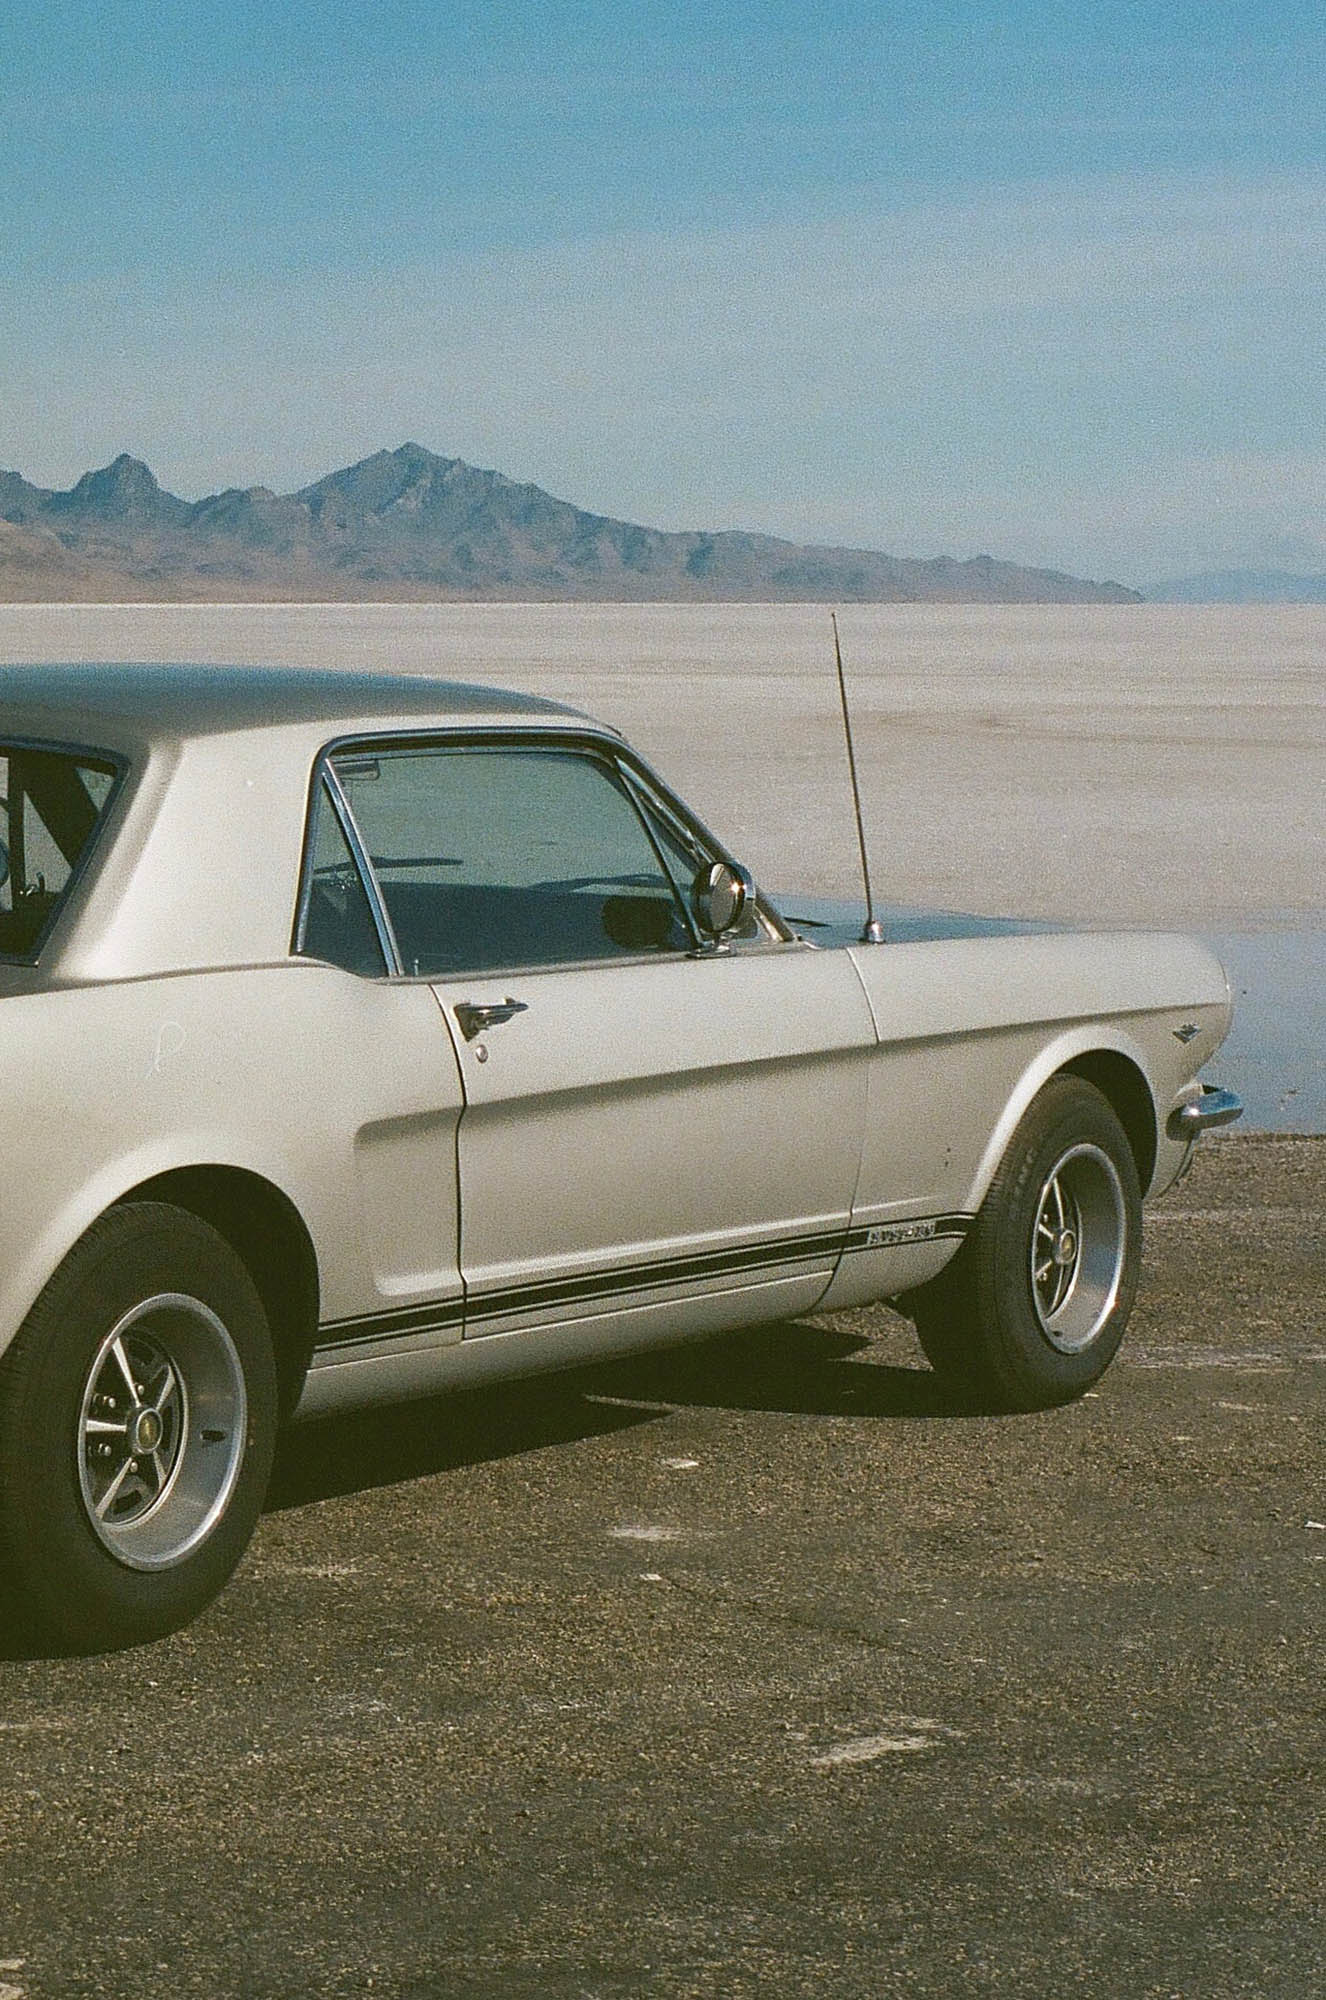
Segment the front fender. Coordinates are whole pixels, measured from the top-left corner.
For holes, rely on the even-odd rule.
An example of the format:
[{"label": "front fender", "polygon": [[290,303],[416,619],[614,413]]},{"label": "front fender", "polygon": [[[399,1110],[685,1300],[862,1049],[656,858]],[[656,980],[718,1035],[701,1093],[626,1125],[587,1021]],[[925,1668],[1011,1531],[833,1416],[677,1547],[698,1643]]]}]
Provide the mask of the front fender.
[{"label": "front fender", "polygon": [[1016,1127],[1039,1090],[1058,1072],[1072,1067],[1103,1089],[1131,1137],[1142,1183],[1155,1191],[1171,1182],[1187,1154],[1164,1130],[1168,1114],[1180,1092],[1223,1040],[1230,1017],[1229,988],[1218,960],[1192,939],[1144,934],[1087,933],[953,939],[849,950],[870,1002],[878,1041],[869,1069],[867,1131],[852,1221],[867,1227],[913,1218],[972,1214],[979,1208]]},{"label": "front fender", "polygon": [[[1019,1077],[995,1122],[960,1207],[972,1215],[981,1207],[995,1174],[1017,1128],[1034,1099],[1051,1078],[1065,1070],[1082,1069],[1102,1089],[1129,1133],[1144,1190],[1150,1180],[1159,1138],[1159,1108],[1144,1049],[1138,1041],[1116,1027],[1085,1024],[1058,1034],[1040,1050]],[[1111,1090],[1104,1078],[1109,1069],[1098,1062],[1102,1055],[1113,1059],[1113,1065],[1126,1065],[1133,1081],[1127,1098]],[[1139,1148],[1133,1128],[1141,1104],[1148,1122],[1145,1151]]]}]

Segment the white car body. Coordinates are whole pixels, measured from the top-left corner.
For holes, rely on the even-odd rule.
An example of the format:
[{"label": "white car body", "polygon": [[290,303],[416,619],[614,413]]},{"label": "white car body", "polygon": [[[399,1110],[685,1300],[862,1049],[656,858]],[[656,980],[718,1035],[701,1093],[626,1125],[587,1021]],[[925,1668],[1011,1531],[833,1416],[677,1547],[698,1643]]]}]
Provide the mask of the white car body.
[{"label": "white car body", "polygon": [[[340,790],[379,781],[382,756],[544,750],[595,771],[628,760],[618,790],[644,783],[680,821],[684,812],[609,729],[550,703],[423,679],[223,668],[11,669],[0,688],[0,740],[96,752],[120,772],[98,829],[36,951],[0,962],[5,1086],[0,1108],[9,1174],[0,1218],[0,1353],[89,1229],[117,1205],[149,1198],[197,1214],[233,1246],[263,1297],[287,1416],[420,1394],[480,1375],[558,1365],[768,1319],[910,1293],[936,1276],[970,1232],[1018,1125],[1048,1081],[1067,1072],[1095,1084],[1125,1129],[1144,1193],[1173,1183],[1207,1114],[1196,1074],[1221,1043],[1232,1011],[1224,972],[1200,943],[1166,935],[1028,934],[818,949],[765,908],[752,935],[556,964],[355,970],[321,960],[308,944],[310,801],[332,796],[324,760],[340,746]],[[519,1012],[466,1035],[457,1008],[518,1006]],[[328,898],[359,896],[344,867],[323,870]],[[689,819],[690,836],[719,862],[725,851]],[[442,895],[454,857],[429,858]]]}]

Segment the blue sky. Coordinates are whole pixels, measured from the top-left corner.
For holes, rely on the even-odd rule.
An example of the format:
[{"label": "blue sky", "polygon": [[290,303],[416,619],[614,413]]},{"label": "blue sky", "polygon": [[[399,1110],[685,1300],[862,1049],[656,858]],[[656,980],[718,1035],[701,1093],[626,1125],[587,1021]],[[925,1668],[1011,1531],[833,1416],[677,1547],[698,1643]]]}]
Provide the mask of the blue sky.
[{"label": "blue sky", "polygon": [[545,486],[584,505],[664,526],[743,526],[917,554],[987,552],[1140,582],[1219,562],[1326,568],[1326,14],[1310,5],[801,4],[470,5],[229,0],[228,6],[6,0],[0,37],[0,463],[54,486],[128,448],[186,497],[253,480],[284,490],[406,437]]}]

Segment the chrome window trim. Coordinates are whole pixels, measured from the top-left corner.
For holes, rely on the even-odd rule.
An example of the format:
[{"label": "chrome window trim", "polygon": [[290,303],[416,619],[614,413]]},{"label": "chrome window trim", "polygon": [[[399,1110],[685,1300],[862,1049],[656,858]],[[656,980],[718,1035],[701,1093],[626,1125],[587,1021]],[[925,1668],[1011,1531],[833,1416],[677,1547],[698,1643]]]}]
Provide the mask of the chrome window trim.
[{"label": "chrome window trim", "polygon": [[291,956],[305,956],[305,940],[313,881],[313,849],[317,814],[323,789],[321,755],[315,761],[309,782],[300,852],[300,861],[291,945]]},{"label": "chrome window trim", "polygon": [[626,760],[619,757],[614,760],[618,777],[643,827],[665,879],[671,887],[682,916],[684,927],[691,941],[687,956],[700,955],[713,948],[714,941],[703,938],[696,923],[686,888],[677,881],[652,819],[656,815],[665,822],[668,815],[660,810],[652,796],[650,788],[643,784],[639,773],[632,770]]},{"label": "chrome window trim", "polygon": [[590,974],[626,966],[681,964],[691,963],[697,954],[688,949],[674,952],[619,952],[613,956],[580,960],[540,961],[529,964],[478,965],[431,973],[401,972],[400,982],[433,986],[448,986],[473,980],[499,981],[531,978],[544,973],[553,974],[571,972]]},{"label": "chrome window trim", "polygon": [[383,952],[387,977],[400,977],[403,969],[399,947],[376,874],[334,765],[329,758],[325,762],[324,781],[340,826],[364,885],[380,946]]},{"label": "chrome window trim", "polygon": [[[390,921],[380,900],[380,890],[343,791],[327,759],[323,752],[316,761],[310,786],[301,859],[300,881],[291,955],[310,958],[310,962],[326,963],[305,952],[305,940],[313,882],[313,852],[318,812],[324,799],[335,817],[367,901],[383,958],[382,970],[372,977],[383,978],[401,975],[401,961]],[[370,975],[355,972],[351,976],[363,978]]]}]

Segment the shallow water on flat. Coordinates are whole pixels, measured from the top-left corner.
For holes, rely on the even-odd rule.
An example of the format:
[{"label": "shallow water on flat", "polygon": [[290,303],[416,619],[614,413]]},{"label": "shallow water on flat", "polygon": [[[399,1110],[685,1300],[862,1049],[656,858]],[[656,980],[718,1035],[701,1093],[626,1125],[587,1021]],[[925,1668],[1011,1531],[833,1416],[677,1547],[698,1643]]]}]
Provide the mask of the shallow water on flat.
[{"label": "shallow water on flat", "polygon": [[1212,1070],[1243,1099],[1248,1128],[1326,1133],[1326,929],[1313,932],[1265,932],[1208,937],[1230,976],[1235,1006],[1234,1026]]}]

